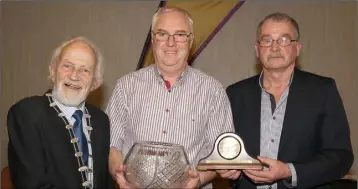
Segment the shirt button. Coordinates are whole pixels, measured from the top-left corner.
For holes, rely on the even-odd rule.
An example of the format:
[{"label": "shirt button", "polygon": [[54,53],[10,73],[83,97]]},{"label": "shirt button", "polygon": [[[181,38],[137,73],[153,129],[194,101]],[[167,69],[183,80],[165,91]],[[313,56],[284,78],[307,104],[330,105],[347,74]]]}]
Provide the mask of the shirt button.
[{"label": "shirt button", "polygon": [[273,120],[276,120],[276,117],[274,115]]},{"label": "shirt button", "polygon": [[168,132],[165,130],[163,130],[162,133],[165,134]]},{"label": "shirt button", "polygon": [[168,108],[164,111],[169,112],[169,109]]},{"label": "shirt button", "polygon": [[269,189],[272,189],[272,186],[269,186]]},{"label": "shirt button", "polygon": [[274,139],[271,139],[271,142],[274,142]]}]

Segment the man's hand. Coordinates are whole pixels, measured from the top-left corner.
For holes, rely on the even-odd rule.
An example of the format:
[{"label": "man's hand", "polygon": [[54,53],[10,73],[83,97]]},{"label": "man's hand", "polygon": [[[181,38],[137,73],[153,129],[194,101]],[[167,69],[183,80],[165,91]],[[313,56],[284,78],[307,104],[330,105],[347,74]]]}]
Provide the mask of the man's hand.
[{"label": "man's hand", "polygon": [[236,180],[241,174],[241,170],[216,170],[217,173],[223,178],[231,179],[232,180]]},{"label": "man's hand", "polygon": [[267,170],[244,170],[245,175],[249,177],[253,182],[258,183],[267,183],[265,184],[273,183],[281,179],[283,179],[287,178],[291,176],[291,172],[287,164],[286,164],[282,162],[281,161],[259,156],[258,158],[263,164],[267,165],[269,169]]},{"label": "man's hand", "polygon": [[114,179],[121,189],[130,189],[139,188],[139,186],[134,186],[129,184],[125,178],[124,175],[125,169],[126,169],[124,165],[123,164],[123,157],[121,151],[119,151],[114,147],[113,146],[110,148],[109,161],[109,169],[111,176],[112,174],[113,181]]},{"label": "man's hand", "polygon": [[125,178],[124,177],[125,166],[123,165],[121,165],[119,166],[113,170],[112,176],[113,176],[115,181],[116,181],[120,188],[121,189],[136,189],[140,187],[133,185],[129,184]]},{"label": "man's hand", "polygon": [[188,181],[184,187],[186,189],[195,189],[200,187],[200,181],[199,172],[189,169],[188,172]]}]

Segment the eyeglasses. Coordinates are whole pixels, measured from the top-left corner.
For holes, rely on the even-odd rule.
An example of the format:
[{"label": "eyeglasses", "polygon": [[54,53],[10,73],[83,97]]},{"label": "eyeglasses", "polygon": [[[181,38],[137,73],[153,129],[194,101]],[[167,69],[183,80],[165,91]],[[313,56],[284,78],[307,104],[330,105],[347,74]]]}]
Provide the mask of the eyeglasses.
[{"label": "eyeglasses", "polygon": [[290,38],[286,37],[281,37],[276,40],[275,40],[271,38],[264,38],[256,42],[262,47],[271,47],[274,42],[276,41],[279,45],[283,47],[291,45],[292,42],[296,42],[299,40],[291,40]]},{"label": "eyeglasses", "polygon": [[155,40],[163,42],[166,41],[168,41],[170,36],[173,36],[175,42],[184,42],[188,41],[189,37],[193,34],[191,33],[187,34],[183,33],[179,33],[173,34],[171,35],[165,32],[158,32],[154,33],[152,30],[152,32],[155,38]]}]

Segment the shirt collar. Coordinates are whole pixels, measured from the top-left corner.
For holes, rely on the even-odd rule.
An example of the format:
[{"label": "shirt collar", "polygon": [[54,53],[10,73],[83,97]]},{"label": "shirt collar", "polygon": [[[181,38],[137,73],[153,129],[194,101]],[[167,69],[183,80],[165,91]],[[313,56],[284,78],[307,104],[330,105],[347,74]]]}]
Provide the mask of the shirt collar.
[{"label": "shirt collar", "polygon": [[[190,67],[188,64],[183,72],[182,72],[177,81],[177,83],[180,83],[187,77]],[[158,77],[159,81],[164,82],[164,78],[162,74],[160,72],[156,65],[154,65],[153,68],[154,71],[156,76]]]},{"label": "shirt collar", "polygon": [[[264,74],[262,70],[259,77],[259,82],[260,88],[264,90],[263,83],[263,74]],[[289,88],[291,84],[293,79],[294,73],[294,69],[291,74],[290,81],[289,82],[289,86],[288,84]]]}]

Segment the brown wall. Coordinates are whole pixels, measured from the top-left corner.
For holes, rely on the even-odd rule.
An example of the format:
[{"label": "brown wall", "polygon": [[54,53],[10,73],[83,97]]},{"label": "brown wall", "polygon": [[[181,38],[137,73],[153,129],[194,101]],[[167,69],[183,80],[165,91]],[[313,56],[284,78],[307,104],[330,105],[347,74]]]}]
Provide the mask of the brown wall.
[{"label": "brown wall", "polygon": [[[119,77],[131,71],[135,70],[137,62],[151,22],[151,17],[159,2],[135,1],[137,2],[54,2],[49,3],[41,2],[3,2],[0,16],[1,36],[0,54],[1,58],[0,76],[1,88],[0,95],[1,167],[7,166],[7,152],[6,116],[8,108],[21,98],[32,95],[40,95],[51,86],[47,80],[50,55],[53,49],[62,41],[71,37],[82,35],[92,39],[101,49],[106,59],[106,69],[103,87],[91,96],[90,100],[104,109],[116,81]],[[297,2],[269,2],[249,0],[241,7],[197,59],[194,66],[201,69],[217,78],[226,86],[234,82],[248,77],[257,73],[255,66],[256,60],[254,52],[255,30],[259,20],[269,13],[276,11],[286,12],[298,20],[301,28],[301,40],[304,46],[300,61],[301,67],[305,70],[335,78],[340,92],[344,102],[352,132],[352,141],[356,149],[357,113],[357,76],[356,71],[357,53],[357,3],[350,1],[335,2],[331,1],[310,3],[309,1]]]},{"label": "brown wall", "polygon": [[134,70],[151,22],[151,17],[158,4],[157,2],[82,2],[84,3],[77,2],[73,3],[69,2],[53,2],[49,3],[41,2],[5,2],[3,5],[3,19],[1,23],[2,31],[2,41],[1,45],[3,54],[1,64],[1,90],[0,109],[1,113],[0,117],[1,125],[1,167],[7,166],[7,152],[6,115],[10,106],[22,98],[32,95],[41,95],[50,87],[50,83],[47,79],[48,73],[48,66],[52,52],[56,46],[64,40],[81,35],[85,36],[94,41],[101,49],[105,58],[106,64],[106,71],[104,79],[104,86],[97,90],[95,94],[91,96],[91,101],[104,108],[114,85],[119,76]]},{"label": "brown wall", "polygon": [[[3,168],[3,165],[5,165],[7,160],[6,154],[2,152],[6,150],[5,146],[3,148],[3,143],[4,145],[6,144],[7,140],[6,133],[4,132],[5,122],[3,119],[4,118],[3,115],[5,110],[2,109],[3,104],[1,100],[2,98],[3,100],[3,93],[1,92],[3,89],[2,84],[1,82],[0,84],[0,126],[0,160],[1,166],[0,168]],[[3,67],[4,61],[3,54],[3,45],[0,44],[0,74]],[[2,12],[3,7],[1,1],[0,4],[0,23],[2,23],[3,21],[2,17],[3,10]],[[4,27],[0,24],[0,42],[3,36],[2,33],[2,28]],[[1,81],[2,79],[2,73],[0,76],[0,83]],[[0,183],[1,185],[1,180]]]}]

